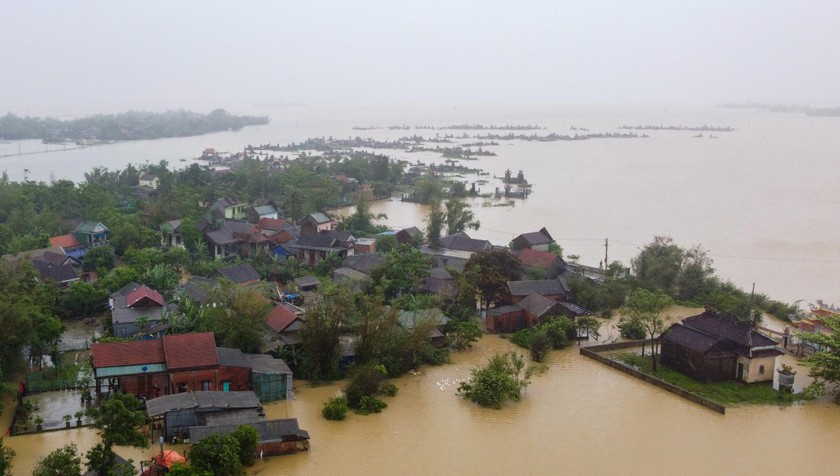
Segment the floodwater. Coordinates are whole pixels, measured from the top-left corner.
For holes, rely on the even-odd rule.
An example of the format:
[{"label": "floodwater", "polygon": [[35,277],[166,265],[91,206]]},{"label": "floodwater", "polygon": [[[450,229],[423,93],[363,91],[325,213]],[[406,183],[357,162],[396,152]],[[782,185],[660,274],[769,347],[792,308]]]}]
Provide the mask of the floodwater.
[{"label": "floodwater", "polygon": [[[753,406],[727,409],[727,415],[718,414],[579,355],[577,345],[551,354],[546,372],[533,377],[522,401],[497,410],[479,408],[456,395],[457,383],[469,377],[469,370],[497,352],[518,349],[500,336],[485,335],[473,350],[453,355],[451,365],[421,368],[419,375],[407,375],[395,380],[399,394],[386,400],[389,406],[382,414],[360,416],[351,413],[344,422],[330,422],[319,416],[322,403],[341,390],[342,383],[313,387],[302,381],[296,382],[295,399],[266,405],[268,418],[295,417],[311,437],[311,449],[308,453],[267,458],[248,469],[249,474],[367,475],[372,474],[556,474],[570,472],[595,475],[620,474],[786,474],[829,473],[840,465],[840,454],[835,447],[840,438],[840,407],[824,400],[787,407]],[[98,441],[94,429],[74,429],[7,438],[3,442],[17,452],[14,474],[29,474],[40,457],[70,441],[85,451]],[[152,457],[157,447],[147,449],[119,448],[120,454],[138,461]],[[699,309],[675,307],[668,311],[670,321],[696,313]],[[6,411],[0,422],[7,428],[11,411]],[[603,337],[611,321],[605,321],[602,333]]]},{"label": "floodwater", "polygon": [[[471,235],[503,245],[519,233],[546,227],[568,254],[579,254],[583,264],[596,265],[604,256],[603,238],[609,238],[609,258],[628,262],[655,235],[670,235],[682,246],[701,244],[710,251],[719,275],[742,287],[790,302],[795,300],[840,302],[837,277],[840,263],[839,170],[835,162],[840,149],[840,119],[734,110],[678,111],[588,111],[551,108],[492,109],[471,107],[379,110],[299,108],[251,111],[272,116],[272,124],[200,137],[126,143],[61,152],[2,157],[15,151],[17,144],[0,145],[0,166],[13,180],[63,178],[78,180],[93,166],[121,168],[130,163],[167,161],[178,168],[209,146],[221,151],[239,151],[247,144],[286,143],[316,136],[394,138],[411,133],[430,135],[435,131],[352,131],[352,125],[430,124],[438,126],[463,123],[505,124],[538,123],[548,128],[538,133],[569,132],[572,125],[596,132],[613,132],[622,124],[734,126],[738,131],[698,139],[689,131],[649,131],[647,139],[618,139],[552,143],[501,141],[496,155],[467,163],[501,176],[506,168],[523,170],[535,193],[511,207],[484,207],[482,198],[472,201],[482,228]],[[523,400],[500,411],[481,409],[455,396],[456,381],[469,376],[469,369],[511,345],[497,336],[485,336],[474,350],[455,355],[451,365],[422,369],[421,376],[408,375],[396,380],[401,392],[381,415],[351,416],[345,422],[328,422],[320,417],[321,403],[338,391],[340,384],[313,388],[298,381],[295,400],[266,406],[270,417],[296,417],[312,437],[311,452],[263,460],[250,471],[261,474],[556,474],[573,470],[585,474],[782,474],[833,473],[840,464],[840,408],[827,400],[788,407],[734,407],[722,416],[578,355],[575,346],[553,353],[547,372],[534,378]],[[73,429],[4,439],[16,451],[15,474],[29,474],[38,458],[72,440],[84,451],[97,441],[91,429]],[[387,223],[395,228],[422,224],[427,212],[421,205],[377,201],[371,211],[388,215]],[[119,453],[136,460],[151,456],[156,450],[123,449]],[[399,151],[393,157],[415,161],[430,158]],[[40,150],[41,144],[23,143],[21,149]],[[9,410],[1,418],[7,428]]]}]

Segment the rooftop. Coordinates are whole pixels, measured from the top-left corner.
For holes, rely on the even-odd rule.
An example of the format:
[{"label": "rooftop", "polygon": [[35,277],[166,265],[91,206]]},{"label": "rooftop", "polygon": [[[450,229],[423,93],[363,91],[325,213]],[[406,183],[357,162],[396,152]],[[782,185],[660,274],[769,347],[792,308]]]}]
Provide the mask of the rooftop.
[{"label": "rooftop", "polygon": [[170,335],[165,335],[162,339],[167,368],[173,370],[189,368],[218,366],[219,362],[214,335],[211,331],[202,333],[197,333]]}]

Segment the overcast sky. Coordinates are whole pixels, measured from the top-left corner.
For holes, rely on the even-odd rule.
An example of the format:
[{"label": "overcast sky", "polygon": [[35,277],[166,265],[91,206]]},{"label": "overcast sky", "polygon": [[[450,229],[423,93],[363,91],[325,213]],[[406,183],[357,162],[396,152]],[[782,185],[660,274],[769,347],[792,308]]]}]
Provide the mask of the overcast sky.
[{"label": "overcast sky", "polygon": [[236,112],[260,103],[281,102],[327,105],[449,104],[460,103],[615,105],[713,105],[727,100],[840,106],[840,6],[835,0],[815,1],[589,1],[386,1],[202,2],[142,1],[136,2],[0,1],[0,113],[48,115],[185,108],[202,111],[221,106]]}]

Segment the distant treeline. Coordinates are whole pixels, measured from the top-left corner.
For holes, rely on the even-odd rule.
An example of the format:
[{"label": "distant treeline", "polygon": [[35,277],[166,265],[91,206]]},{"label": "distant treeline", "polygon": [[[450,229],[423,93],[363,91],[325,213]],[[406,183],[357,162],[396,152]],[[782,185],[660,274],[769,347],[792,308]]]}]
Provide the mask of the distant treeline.
[{"label": "distant treeline", "polygon": [[[522,125],[518,124],[510,125],[493,125],[471,124],[458,124],[438,127],[427,125],[420,125],[414,126],[414,129],[427,130],[501,130],[514,131],[539,130],[544,128],[538,125]],[[377,126],[358,126],[353,126],[353,130],[372,130],[385,129],[385,127]],[[397,130],[408,130],[411,128],[406,125],[391,125],[386,129]]]},{"label": "distant treeline", "polygon": [[773,104],[747,102],[745,103],[727,103],[721,104],[717,107],[735,109],[750,109],[781,113],[803,113],[810,116],[824,116],[833,117],[840,116],[840,107],[822,108],[816,108],[805,105],[795,105]]},{"label": "distant treeline", "polygon": [[638,125],[634,126],[628,125],[622,125],[617,129],[628,130],[667,130],[688,131],[730,132],[735,130],[734,128],[726,126],[726,127],[703,125],[704,126],[676,126],[654,125]]},{"label": "distant treeline", "polygon": [[269,120],[268,116],[234,116],[222,109],[217,109],[208,114],[202,114],[182,110],[159,113],[134,111],[113,115],[95,115],[77,119],[61,120],[52,118],[20,117],[10,113],[0,118],[0,140],[12,140],[41,139],[46,142],[81,141],[105,141],[150,139],[191,136],[230,130],[238,130],[250,125],[268,124]]}]

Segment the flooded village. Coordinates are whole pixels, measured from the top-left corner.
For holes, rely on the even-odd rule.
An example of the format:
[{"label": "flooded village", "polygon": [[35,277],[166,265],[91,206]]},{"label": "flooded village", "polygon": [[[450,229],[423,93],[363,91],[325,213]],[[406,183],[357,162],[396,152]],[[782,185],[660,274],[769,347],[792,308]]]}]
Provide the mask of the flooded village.
[{"label": "flooded village", "polygon": [[[474,140],[566,140],[509,136],[445,136],[446,148],[418,136],[398,141],[313,139],[298,144],[249,146],[234,154],[209,148],[179,171],[162,164],[93,170],[83,185],[71,186],[65,202],[34,213],[49,233],[41,247],[19,238],[4,244],[3,279],[11,288],[31,276],[38,284],[18,292],[25,296],[51,290],[50,310],[61,319],[41,326],[27,341],[8,341],[28,363],[8,375],[17,381],[3,412],[4,446],[15,451],[13,474],[29,474],[48,453],[74,442],[82,458],[108,438],[100,406],[112,399],[137,401],[143,445],[114,444],[117,461],[129,459],[136,473],[163,474],[175,464],[200,464],[203,444],[223,442],[244,425],[256,430],[246,474],[516,473],[555,474],[561,467],[597,474],[665,472],[669,467],[684,474],[818,468],[820,461],[764,458],[784,452],[790,439],[807,439],[815,431],[826,442],[838,435],[840,417],[830,397],[810,394],[814,381],[801,359],[829,350],[815,335],[832,336],[838,310],[823,302],[804,309],[739,289],[716,278],[703,248],[683,248],[666,237],[657,237],[628,262],[610,261],[608,246],[600,262],[582,263],[572,249],[561,249],[550,226],[508,230],[508,243],[475,238],[483,208],[516,208],[553,188],[528,181],[543,171],[506,168],[502,176],[482,169],[480,157],[494,157],[495,141],[468,148]],[[494,410],[467,400],[464,386],[488,360],[511,351],[530,361],[525,393]],[[377,211],[385,207],[422,205],[422,218],[397,229]],[[4,182],[2,197],[15,207],[23,186],[55,193],[56,184]],[[739,459],[733,443],[749,439],[767,454]],[[699,444],[732,457],[713,461],[689,449]],[[356,383],[366,378],[378,382],[355,401]],[[334,402],[345,405],[339,422],[326,417]],[[395,150],[423,158],[415,161],[388,157]],[[596,133],[587,139],[638,138]],[[4,223],[22,223],[22,217],[8,215]],[[661,299],[652,308],[646,294]]]}]

